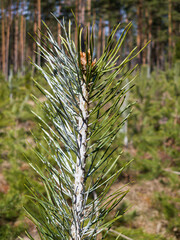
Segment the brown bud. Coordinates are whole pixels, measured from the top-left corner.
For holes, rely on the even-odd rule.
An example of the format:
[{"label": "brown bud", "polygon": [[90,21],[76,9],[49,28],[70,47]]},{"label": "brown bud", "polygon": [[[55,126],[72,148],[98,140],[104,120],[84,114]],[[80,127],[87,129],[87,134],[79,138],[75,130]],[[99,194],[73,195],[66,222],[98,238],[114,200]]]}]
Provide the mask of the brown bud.
[{"label": "brown bud", "polygon": [[86,72],[87,67],[87,63],[89,67],[91,65],[92,68],[95,64],[96,62],[96,60],[95,58],[91,64],[91,53],[89,48],[88,50],[88,64],[87,62],[86,53],[84,52],[80,52],[80,60],[82,68],[83,71]]}]

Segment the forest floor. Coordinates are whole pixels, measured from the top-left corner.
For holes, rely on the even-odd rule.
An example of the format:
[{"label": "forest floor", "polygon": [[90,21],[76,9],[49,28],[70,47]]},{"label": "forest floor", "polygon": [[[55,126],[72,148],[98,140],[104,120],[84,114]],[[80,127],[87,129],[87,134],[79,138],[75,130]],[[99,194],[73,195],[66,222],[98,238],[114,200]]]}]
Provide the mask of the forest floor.
[{"label": "forest floor", "polygon": [[[143,229],[144,232],[148,234],[159,234],[168,240],[168,239],[175,240],[180,239],[180,233],[175,231],[178,230],[173,228],[174,234],[170,234],[167,230],[169,222],[165,218],[161,212],[157,208],[155,198],[155,193],[161,194],[165,194],[172,197],[176,198],[180,198],[180,189],[177,191],[172,191],[172,189],[166,186],[167,178],[158,178],[158,179],[143,181],[126,185],[125,183],[117,182],[111,187],[109,194],[111,194],[119,188],[123,187],[122,191],[123,190],[130,190],[125,197],[123,201],[129,208],[125,214],[132,216],[134,212],[135,215],[131,221],[122,223],[126,228],[137,229]],[[38,234],[36,229],[33,223],[27,218],[24,220],[29,227],[29,232],[33,237],[34,239],[39,240]],[[8,191],[8,185],[3,176],[0,172],[0,189],[5,192]],[[28,237],[24,236],[23,239],[28,240]],[[18,222],[15,222],[14,225],[18,225]],[[180,206],[177,206],[177,211],[180,207]],[[138,240],[137,238],[133,238],[131,239]],[[180,211],[179,216],[180,218]]]},{"label": "forest floor", "polygon": [[[119,208],[110,214],[112,218],[118,210],[126,211],[128,209],[121,221],[115,224],[111,229],[118,229],[118,232],[120,232],[128,237],[128,229],[142,229],[144,233],[156,236],[162,236],[162,239],[172,240],[176,240],[180,239],[180,233],[178,229],[174,227],[171,232],[168,230],[170,222],[167,219],[160,206],[161,202],[158,202],[158,198],[165,195],[167,199],[168,198],[180,199],[180,188],[179,190],[171,188],[168,183],[168,178],[164,177],[159,177],[155,179],[149,180],[143,179],[139,180],[134,180],[137,176],[126,176],[126,170],[123,177],[116,182],[110,189],[109,194],[111,194],[119,188],[120,188],[124,191],[129,189],[129,191],[123,200]],[[8,193],[10,187],[3,173],[5,169],[7,170],[11,168],[11,164],[7,161],[4,161],[0,166],[0,192],[4,194]],[[34,239],[39,240],[38,234],[36,229],[33,223],[27,218],[22,221],[28,226],[28,230]],[[16,128],[20,129],[25,128],[28,132],[32,127],[32,122],[26,122],[25,125],[19,124],[16,125]],[[27,163],[23,162],[20,167],[21,171],[29,171],[30,167]],[[12,222],[11,220],[10,225],[15,227],[23,223],[19,220]],[[30,138],[29,136],[28,141],[31,145],[35,144],[31,136]],[[176,207],[177,211],[180,210],[180,203],[176,202]],[[23,240],[28,240],[29,238],[22,234]],[[139,237],[136,236],[129,239],[139,240]],[[131,155],[135,155],[131,148]],[[147,240],[144,236],[143,240]],[[159,237],[151,239],[159,239]],[[180,211],[179,213],[178,213],[180,218]],[[129,180],[131,182],[128,184]],[[123,229],[120,228],[123,226]],[[169,207],[167,204],[167,208]]]},{"label": "forest floor", "polygon": [[[172,198],[180,199],[180,188],[178,191],[171,189],[167,183],[168,179],[164,177],[158,177],[157,179],[136,181],[127,185],[127,181],[122,180],[118,180],[111,188],[109,194],[111,194],[119,188],[123,187],[122,191],[129,189],[129,191],[121,204],[120,209],[124,205],[128,209],[124,216],[122,221],[113,226],[113,230],[123,226],[128,229],[143,229],[143,233],[159,235],[161,236],[168,240],[168,239],[175,240],[180,239],[180,232],[175,227],[171,233],[168,230],[168,226],[170,223],[159,208],[157,201],[157,196],[166,196]],[[9,186],[7,181],[3,174],[3,170],[11,167],[9,163],[5,161],[1,166],[0,171],[0,192],[5,193],[9,192]],[[30,220],[26,218],[24,221],[29,227],[29,233],[35,238],[33,239],[39,240],[37,232],[35,227]],[[27,170],[29,167],[27,163],[23,163],[21,166],[21,170]],[[17,221],[11,223],[12,226],[16,226],[20,223],[18,219]],[[177,210],[180,209],[180,204],[179,206],[177,202],[175,206]],[[23,240],[29,240],[28,239],[25,235]],[[125,234],[123,228],[122,230],[122,234]],[[116,213],[114,212],[110,215],[112,216]],[[138,240],[138,238],[131,238],[135,240]],[[121,229],[117,230],[121,232]],[[123,211],[126,209],[122,209]],[[128,236],[127,231],[126,234]],[[147,238],[143,238],[144,240]],[[180,218],[180,211],[179,216]]]},{"label": "forest floor", "polygon": [[[180,233],[178,233],[176,228],[174,228],[174,234],[171,234],[167,231],[169,222],[164,216],[158,209],[157,203],[155,197],[156,194],[165,194],[168,196],[175,198],[180,198],[180,188],[178,191],[174,191],[170,188],[166,186],[167,178],[160,178],[152,180],[145,180],[127,185],[122,189],[125,190],[130,189],[123,201],[127,204],[124,204],[129,208],[125,214],[129,214],[130,216],[134,215],[133,219],[129,222],[125,222],[124,225],[128,228],[136,229],[141,228],[145,233],[152,234],[159,234],[167,239],[180,239]],[[117,190],[125,184],[117,182],[111,187],[110,194]],[[176,206],[178,211],[180,207],[180,206]],[[180,218],[180,212],[179,215]]]}]

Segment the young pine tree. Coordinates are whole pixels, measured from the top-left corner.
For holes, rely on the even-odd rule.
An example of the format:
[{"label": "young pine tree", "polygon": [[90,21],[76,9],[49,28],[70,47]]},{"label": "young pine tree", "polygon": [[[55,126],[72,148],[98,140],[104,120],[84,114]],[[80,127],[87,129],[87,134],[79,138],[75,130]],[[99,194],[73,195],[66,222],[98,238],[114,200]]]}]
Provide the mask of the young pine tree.
[{"label": "young pine tree", "polygon": [[[113,220],[106,221],[106,217],[121,201],[127,192],[121,189],[117,189],[112,195],[107,194],[111,186],[116,180],[123,169],[116,169],[116,164],[119,159],[120,154],[114,146],[114,142],[119,131],[124,121],[122,114],[129,106],[124,109],[122,107],[127,91],[129,90],[131,81],[125,85],[124,82],[131,74],[137,66],[132,69],[128,69],[129,63],[133,58],[137,56],[136,48],[132,50],[126,58],[117,66],[119,58],[118,54],[128,31],[131,26],[131,23],[126,26],[117,42],[115,40],[115,35],[119,29],[120,25],[114,28],[108,39],[102,55],[97,61],[94,57],[94,41],[93,30],[89,37],[87,28],[87,33],[84,53],[81,48],[82,29],[78,26],[78,43],[76,47],[71,36],[71,21],[69,23],[67,32],[65,23],[61,24],[60,21],[63,36],[61,36],[61,46],[59,46],[48,27],[44,24],[47,29],[47,35],[41,35],[41,43],[37,42],[38,47],[40,48],[42,57],[46,63],[46,69],[34,63],[35,67],[40,71],[50,87],[49,91],[35,82],[47,99],[46,103],[41,103],[42,108],[46,114],[46,119],[42,119],[40,116],[36,115],[41,122],[42,131],[49,148],[44,147],[48,156],[48,160],[39,150],[36,154],[46,167],[46,172],[42,171],[38,166],[32,166],[36,171],[42,180],[46,193],[45,195],[41,195],[30,187],[37,207],[36,213],[32,211],[27,211],[37,228],[41,239],[47,240],[69,240],[96,239],[99,232],[104,237],[114,222],[122,216],[116,215]],[[33,238],[28,233],[29,239]]]}]

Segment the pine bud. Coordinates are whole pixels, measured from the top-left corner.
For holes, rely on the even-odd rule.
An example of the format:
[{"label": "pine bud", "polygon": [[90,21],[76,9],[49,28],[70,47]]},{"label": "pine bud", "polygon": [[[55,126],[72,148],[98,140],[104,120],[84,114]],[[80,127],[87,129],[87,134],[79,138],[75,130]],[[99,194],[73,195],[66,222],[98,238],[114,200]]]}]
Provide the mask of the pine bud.
[{"label": "pine bud", "polygon": [[[87,57],[85,52],[80,52],[80,60],[82,68],[83,73],[86,73],[87,69],[87,64],[90,68],[90,66],[93,68],[96,62],[96,60],[95,58],[92,62],[91,60],[91,56],[90,49],[88,49],[88,57]],[[87,62],[88,59],[88,64]]]}]

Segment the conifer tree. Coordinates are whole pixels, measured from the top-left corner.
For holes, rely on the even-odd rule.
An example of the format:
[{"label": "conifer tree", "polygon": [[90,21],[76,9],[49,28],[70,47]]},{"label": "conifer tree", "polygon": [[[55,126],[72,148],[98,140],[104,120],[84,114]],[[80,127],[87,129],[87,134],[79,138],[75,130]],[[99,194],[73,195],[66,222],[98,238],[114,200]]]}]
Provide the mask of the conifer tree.
[{"label": "conifer tree", "polygon": [[[120,152],[115,148],[113,144],[120,129],[127,117],[123,118],[123,113],[130,105],[123,109],[122,106],[127,92],[131,87],[131,82],[136,77],[132,77],[128,84],[124,84],[125,80],[130,77],[137,65],[131,69],[128,68],[130,62],[138,53],[135,47],[119,65],[117,65],[118,55],[120,49],[131,26],[131,22],[126,26],[117,42],[116,43],[114,38],[116,33],[119,30],[120,24],[115,27],[108,38],[107,43],[102,54],[97,61],[94,57],[94,41],[93,30],[90,37],[88,29],[85,44],[85,50],[83,53],[81,48],[82,42],[82,28],[77,26],[78,39],[76,47],[71,37],[71,22],[69,22],[67,31],[64,21],[62,25],[60,22],[63,36],[61,36],[61,47],[56,41],[48,27],[44,24],[47,30],[47,35],[42,34],[41,39],[37,44],[41,51],[41,54],[46,63],[46,69],[35,63],[33,64],[41,73],[49,85],[50,90],[48,90],[36,82],[37,86],[47,99],[46,103],[39,103],[46,114],[46,120],[35,113],[41,123],[42,132],[49,148],[43,146],[48,155],[46,157],[39,151],[35,152],[39,158],[46,167],[45,173],[36,165],[31,164],[39,175],[44,185],[46,191],[46,195],[42,195],[35,190],[30,186],[29,188],[33,195],[32,199],[36,202],[37,211],[27,210],[28,214],[37,227],[41,239],[64,239],[80,240],[83,239],[96,239],[99,232],[104,237],[114,222],[122,216],[117,214],[112,220],[106,221],[107,215],[117,206],[127,193],[122,188],[118,189],[111,195],[107,194],[111,186],[115,182],[125,166],[120,169],[116,169],[116,164],[120,156]],[[97,196],[93,199],[92,195]],[[28,234],[31,240],[33,238]]]}]

